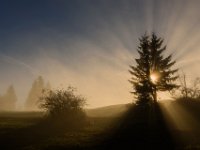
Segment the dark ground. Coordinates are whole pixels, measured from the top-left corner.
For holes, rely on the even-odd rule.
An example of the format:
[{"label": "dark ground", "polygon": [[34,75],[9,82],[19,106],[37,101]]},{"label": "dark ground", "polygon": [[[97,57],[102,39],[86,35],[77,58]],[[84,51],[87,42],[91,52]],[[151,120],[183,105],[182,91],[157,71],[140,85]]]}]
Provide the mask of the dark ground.
[{"label": "dark ground", "polygon": [[[200,136],[196,140],[196,145],[192,147],[191,142],[187,143],[182,143],[178,141],[174,138],[174,134],[181,136],[181,134],[186,134],[182,131],[174,130],[172,135],[171,131],[168,127],[164,119],[163,114],[158,105],[153,109],[150,109],[150,107],[133,106],[124,114],[120,117],[108,117],[100,118],[102,117],[90,118],[88,120],[89,124],[85,127],[81,129],[76,130],[64,129],[56,129],[52,128],[50,124],[41,124],[42,116],[40,113],[20,113],[8,113],[0,114],[0,149],[5,150],[5,149],[14,150],[20,149],[27,150],[44,150],[85,149],[92,149],[96,150],[111,149],[146,149],[150,150],[155,149],[165,149],[169,150],[174,149],[200,149],[199,144],[200,146]],[[186,105],[188,109],[192,109],[193,111],[192,113],[199,116],[195,111],[192,106],[191,108]],[[197,107],[196,111],[200,111]],[[185,103],[182,104],[185,106]]]},{"label": "dark ground", "polygon": [[167,150],[175,148],[175,144],[166,126],[161,112],[158,105],[154,109],[150,109],[150,107],[138,106],[136,107],[132,107],[124,116],[122,120],[120,120],[120,124],[108,141],[107,145],[109,148],[116,149],[167,149]]}]

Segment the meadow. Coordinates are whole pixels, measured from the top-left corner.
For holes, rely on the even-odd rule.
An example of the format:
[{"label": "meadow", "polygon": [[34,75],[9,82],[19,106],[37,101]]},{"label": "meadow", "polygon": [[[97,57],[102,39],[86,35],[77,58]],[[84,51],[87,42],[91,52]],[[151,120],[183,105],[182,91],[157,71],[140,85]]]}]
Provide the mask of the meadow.
[{"label": "meadow", "polygon": [[85,128],[78,130],[65,130],[53,131],[48,129],[48,126],[43,126],[39,125],[43,118],[44,113],[40,112],[0,112],[0,141],[1,149],[29,149],[33,150],[46,149],[64,149],[68,148],[73,149],[91,148],[104,140],[105,140],[105,131],[108,137],[108,132],[113,125],[114,121],[116,121],[117,117],[88,117],[88,124]]},{"label": "meadow", "polygon": [[[166,107],[171,109],[173,115],[171,116],[164,108],[162,104],[156,108],[154,112],[146,108],[127,105],[112,106],[101,108],[86,110],[88,123],[84,128],[75,130],[67,129],[54,129],[49,126],[51,125],[42,125],[39,123],[43,120],[44,114],[41,112],[0,112],[0,141],[1,149],[18,150],[16,149],[29,150],[37,150],[82,149],[93,149],[97,150],[110,149],[133,149],[131,148],[140,149],[200,149],[200,120],[199,116],[200,112],[200,106],[198,101],[187,101],[179,101],[169,102]],[[186,116],[179,117],[182,115],[186,115],[181,110],[179,113],[180,107],[186,112],[190,112],[190,119]],[[178,128],[177,123],[181,124],[184,123],[191,128]],[[194,121],[195,118],[195,123],[191,121],[191,115]],[[177,114],[173,114],[176,109]],[[173,117],[177,117],[174,120]],[[119,112],[116,111],[118,108]]]}]

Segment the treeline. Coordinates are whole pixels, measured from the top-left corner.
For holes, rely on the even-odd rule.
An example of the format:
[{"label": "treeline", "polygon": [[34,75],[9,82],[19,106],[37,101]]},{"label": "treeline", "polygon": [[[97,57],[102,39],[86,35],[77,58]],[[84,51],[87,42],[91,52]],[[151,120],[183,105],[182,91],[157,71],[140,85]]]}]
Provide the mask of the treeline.
[{"label": "treeline", "polygon": [[[50,84],[48,81],[46,84],[42,76],[39,76],[33,81],[32,86],[25,101],[24,106],[24,110],[38,110],[38,106],[37,103],[40,96],[41,98],[43,90],[50,90],[51,88]],[[7,90],[5,94],[1,95],[0,96],[0,111],[13,111],[17,110],[17,102],[18,100],[17,95],[13,86],[11,84]]]}]

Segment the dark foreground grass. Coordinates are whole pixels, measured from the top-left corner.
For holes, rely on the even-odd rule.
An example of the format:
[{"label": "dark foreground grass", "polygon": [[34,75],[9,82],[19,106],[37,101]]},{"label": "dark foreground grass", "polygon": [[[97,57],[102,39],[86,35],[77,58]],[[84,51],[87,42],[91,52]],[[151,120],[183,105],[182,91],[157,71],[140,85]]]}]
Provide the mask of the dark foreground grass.
[{"label": "dark foreground grass", "polygon": [[122,116],[117,118],[108,117],[100,118],[88,118],[88,125],[83,128],[78,129],[74,130],[65,128],[66,129],[52,128],[51,124],[47,124],[41,123],[42,119],[42,114],[26,113],[16,114],[18,113],[5,113],[0,115],[0,141],[1,149],[27,149],[34,150],[45,149],[49,150],[66,149],[93,149],[97,150],[104,149],[132,149],[133,147],[136,149],[144,149],[149,148],[158,149],[161,144],[163,149],[167,149],[172,148],[171,138],[170,138],[164,125],[162,121],[158,120],[158,116],[151,116],[154,121],[150,121],[149,110],[145,108],[141,107],[131,107],[129,111]]},{"label": "dark foreground grass", "polygon": [[84,128],[76,129],[66,129],[68,128],[62,129],[52,128],[51,124],[46,124],[42,122],[42,114],[34,113],[27,113],[0,113],[0,149],[10,149],[8,150],[25,149],[35,150],[44,149],[91,149],[100,143],[105,139],[104,137],[108,135],[108,131],[111,127],[116,118],[88,118],[88,124]]},{"label": "dark foreground grass", "polygon": [[129,110],[122,118],[119,122],[119,124],[118,129],[113,132],[113,134],[108,141],[108,145],[110,149],[148,149],[146,150],[153,149],[167,149],[165,150],[173,149],[175,148],[175,144],[167,127],[163,118],[162,114],[158,105],[154,105],[156,106],[153,108],[149,106],[134,106],[131,108]]},{"label": "dark foreground grass", "polygon": [[[119,149],[145,149],[149,150],[158,149],[165,150],[178,149],[192,149],[194,148],[199,149],[198,144],[200,141],[200,137],[195,139],[195,144],[193,146],[194,140],[186,140],[179,144],[171,135],[175,134],[180,138],[186,134],[186,131],[181,131],[174,128],[172,134],[166,125],[161,109],[158,104],[154,108],[146,106],[133,106],[125,113],[119,117],[102,117],[88,118],[88,124],[84,127],[78,129],[64,128],[56,128],[51,126],[51,124],[46,124],[42,122],[43,118],[41,113],[8,113],[0,114],[0,149],[17,150],[17,149],[28,150],[75,150],[86,149],[90,150]],[[192,114],[196,114],[194,110]],[[198,113],[195,117],[199,117]],[[199,112],[199,109],[196,110]]]}]

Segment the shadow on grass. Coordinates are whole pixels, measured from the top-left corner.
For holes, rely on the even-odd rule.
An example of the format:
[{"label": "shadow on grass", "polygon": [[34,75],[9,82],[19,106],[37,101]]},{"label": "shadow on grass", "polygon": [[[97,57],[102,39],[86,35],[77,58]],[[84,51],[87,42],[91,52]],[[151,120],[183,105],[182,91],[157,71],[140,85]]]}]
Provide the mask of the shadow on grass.
[{"label": "shadow on grass", "polygon": [[167,149],[167,150],[176,148],[175,147],[175,145],[168,129],[166,126],[165,122],[160,109],[159,105],[155,105],[153,109],[152,107],[148,106],[132,106],[122,118],[118,122],[118,124],[110,137],[105,141],[104,146],[102,149],[135,149]]},{"label": "shadow on grass", "polygon": [[[84,124],[74,124],[66,122],[64,126],[56,121],[49,120],[45,120],[42,118],[33,125],[25,127],[18,129],[14,129],[7,132],[1,135],[0,139],[1,149],[16,149],[28,149],[32,150],[36,149],[57,150],[68,149],[72,150],[79,149],[93,149],[97,150],[110,149],[173,149],[174,147],[173,141],[164,122],[162,114],[158,105],[156,105],[154,110],[148,106],[139,106],[131,105],[128,111],[120,117],[111,122],[108,128],[101,127],[99,122],[93,125],[94,129],[92,129],[92,125]],[[102,118],[100,122],[109,122],[109,118]],[[103,130],[96,132],[97,125]],[[70,126],[66,126],[66,124],[70,124]]]}]

